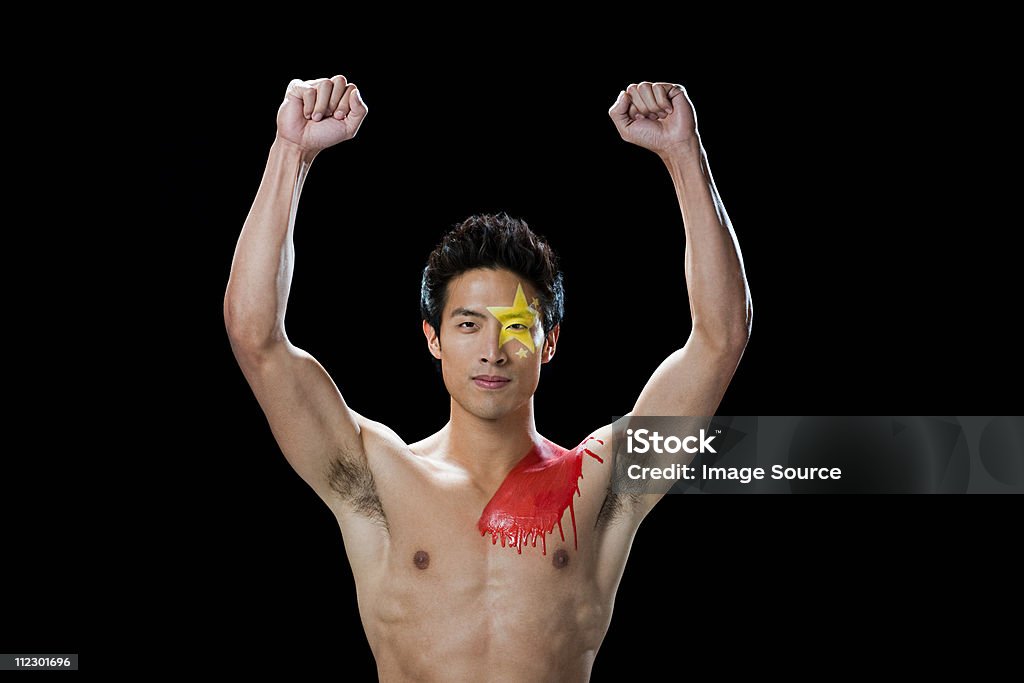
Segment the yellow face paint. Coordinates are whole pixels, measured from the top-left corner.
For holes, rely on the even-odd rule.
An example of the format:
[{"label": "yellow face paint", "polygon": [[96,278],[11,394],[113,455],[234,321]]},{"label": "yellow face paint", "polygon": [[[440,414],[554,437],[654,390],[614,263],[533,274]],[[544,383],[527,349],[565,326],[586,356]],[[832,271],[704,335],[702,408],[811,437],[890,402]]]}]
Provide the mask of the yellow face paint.
[{"label": "yellow face paint", "polygon": [[[521,282],[517,288],[513,306],[495,306],[487,307],[488,311],[498,319],[502,326],[499,338],[499,347],[514,339],[519,341],[531,352],[535,352],[535,347],[531,331],[532,326],[537,321],[538,310],[528,304]],[[517,353],[522,359],[526,354],[525,350],[521,349]],[[533,304],[537,305],[538,301],[535,297]]]}]

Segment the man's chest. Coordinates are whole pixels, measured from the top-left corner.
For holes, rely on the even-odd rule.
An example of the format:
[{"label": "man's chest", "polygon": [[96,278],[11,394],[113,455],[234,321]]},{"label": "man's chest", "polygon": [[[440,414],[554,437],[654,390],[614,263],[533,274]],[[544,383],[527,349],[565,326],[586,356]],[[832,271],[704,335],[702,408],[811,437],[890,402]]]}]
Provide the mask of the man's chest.
[{"label": "man's chest", "polygon": [[483,490],[461,473],[436,468],[411,466],[380,483],[380,496],[389,524],[391,546],[405,546],[429,543],[436,547],[455,549],[471,563],[496,564],[495,550],[498,557],[536,555],[551,561],[557,554],[559,567],[566,567],[566,552],[584,552],[595,543],[596,520],[608,490],[607,474],[601,467],[601,459],[590,455],[589,448],[566,452],[559,457],[544,459],[528,453],[508,474],[496,489]]},{"label": "man's chest", "polygon": [[[596,583],[597,545],[589,534],[580,533],[578,548],[570,531],[563,536],[555,525],[554,533],[516,546],[504,545],[478,530],[479,511],[449,499],[414,518],[397,514],[388,545],[386,567],[378,577],[375,603],[383,614],[403,622],[427,611],[459,616],[464,623],[477,623],[490,629],[503,622],[519,624],[539,616],[575,612],[587,603],[601,599]],[[568,512],[563,527],[569,527]]]}]

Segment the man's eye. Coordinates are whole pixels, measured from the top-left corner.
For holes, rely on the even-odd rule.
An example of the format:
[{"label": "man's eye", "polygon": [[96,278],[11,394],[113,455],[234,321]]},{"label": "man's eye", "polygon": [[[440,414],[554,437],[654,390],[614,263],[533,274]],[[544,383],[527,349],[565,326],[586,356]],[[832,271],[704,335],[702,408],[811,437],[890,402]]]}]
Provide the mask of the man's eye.
[{"label": "man's eye", "polygon": [[520,323],[515,323],[508,326],[510,328],[517,327],[525,330],[529,328],[525,325]]},{"label": "man's eye", "polygon": [[459,324],[458,327],[462,327],[466,325],[474,325],[476,324],[470,321],[466,321]]}]

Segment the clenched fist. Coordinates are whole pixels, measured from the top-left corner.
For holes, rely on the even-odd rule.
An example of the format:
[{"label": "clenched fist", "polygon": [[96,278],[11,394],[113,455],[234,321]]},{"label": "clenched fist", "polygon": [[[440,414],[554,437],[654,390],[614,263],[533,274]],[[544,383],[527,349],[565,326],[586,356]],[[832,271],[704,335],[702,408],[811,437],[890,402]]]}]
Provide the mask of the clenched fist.
[{"label": "clenched fist", "polygon": [[348,82],[344,76],[339,75],[329,79],[323,78],[306,81],[296,79],[291,81],[277,115],[278,137],[298,145],[308,152],[315,153],[355,136],[368,111],[356,85]]},{"label": "clenched fist", "polygon": [[683,149],[698,140],[695,111],[682,85],[663,82],[645,82],[630,84],[619,96],[608,112],[622,139],[652,151],[664,157],[676,149]]}]

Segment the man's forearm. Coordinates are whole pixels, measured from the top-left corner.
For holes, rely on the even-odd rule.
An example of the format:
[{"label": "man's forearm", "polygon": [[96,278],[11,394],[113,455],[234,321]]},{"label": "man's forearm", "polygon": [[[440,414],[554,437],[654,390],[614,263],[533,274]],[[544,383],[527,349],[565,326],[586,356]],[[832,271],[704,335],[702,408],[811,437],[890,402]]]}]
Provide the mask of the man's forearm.
[{"label": "man's forearm", "polygon": [[752,320],[752,304],[744,270],[741,251],[723,203],[715,187],[704,150],[698,137],[661,156],[672,177],[683,218],[686,240],[684,267],[694,330],[703,332],[715,343],[731,346],[746,344]]},{"label": "man's forearm", "polygon": [[284,320],[294,263],[293,229],[301,188],[313,158],[296,145],[277,138],[272,146],[263,179],[237,244],[224,303],[225,323],[233,342],[260,347],[284,336]]}]

